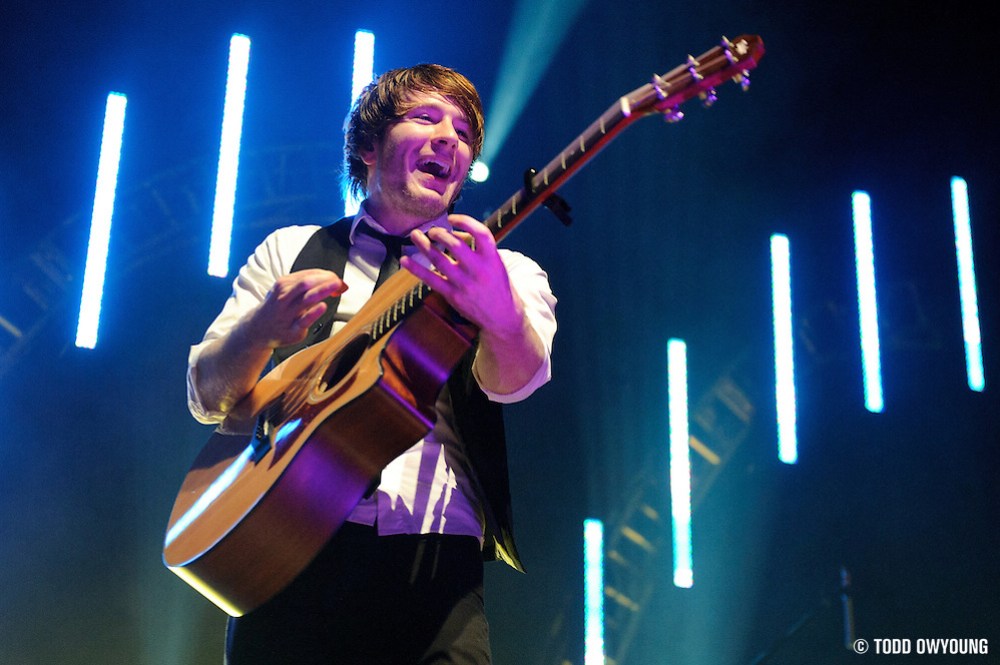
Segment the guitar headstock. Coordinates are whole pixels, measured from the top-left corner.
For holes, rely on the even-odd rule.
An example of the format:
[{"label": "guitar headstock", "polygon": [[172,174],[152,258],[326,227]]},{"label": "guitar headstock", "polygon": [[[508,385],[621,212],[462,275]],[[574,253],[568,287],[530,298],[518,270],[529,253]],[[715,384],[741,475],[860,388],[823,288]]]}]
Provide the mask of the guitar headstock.
[{"label": "guitar headstock", "polygon": [[729,80],[739,83],[744,90],[748,89],[750,71],[754,69],[764,53],[764,46],[760,37],[755,35],[742,35],[732,40],[723,37],[719,45],[697,57],[689,56],[687,62],[662,75],[654,75],[651,82],[623,98],[623,105],[628,104],[632,113],[663,113],[668,121],[680,120],[684,115],[679,108],[685,102],[697,96],[707,107],[716,100],[716,87]]}]

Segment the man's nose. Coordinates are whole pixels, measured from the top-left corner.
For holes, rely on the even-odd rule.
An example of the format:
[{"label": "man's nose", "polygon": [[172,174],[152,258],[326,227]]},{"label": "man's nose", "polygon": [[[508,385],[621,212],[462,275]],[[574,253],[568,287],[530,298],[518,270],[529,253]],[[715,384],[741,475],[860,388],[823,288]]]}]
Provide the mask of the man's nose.
[{"label": "man's nose", "polygon": [[453,147],[457,146],[459,138],[454,126],[449,120],[445,119],[435,125],[435,132],[433,138],[433,142]]}]

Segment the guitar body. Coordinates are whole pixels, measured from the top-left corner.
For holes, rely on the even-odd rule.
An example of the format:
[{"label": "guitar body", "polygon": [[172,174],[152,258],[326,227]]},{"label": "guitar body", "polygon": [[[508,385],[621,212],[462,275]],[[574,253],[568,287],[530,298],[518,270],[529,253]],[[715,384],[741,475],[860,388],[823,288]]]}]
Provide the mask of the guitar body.
[{"label": "guitar body", "polygon": [[[277,594],[305,568],[346,519],[383,467],[428,433],[435,422],[434,404],[452,369],[470,347],[476,330],[454,319],[447,307],[428,303],[388,333],[373,342],[362,310],[339,335],[296,353],[264,377],[206,444],[186,475],[169,520],[163,556],[166,566],[232,616],[241,616]],[[260,427],[267,429],[261,444]]]},{"label": "guitar body", "polygon": [[[408,272],[401,271],[392,276],[334,337],[295,353],[263,378],[230,414],[198,456],[184,480],[169,520],[163,556],[167,566],[230,615],[238,617],[266,602],[292,581],[309,563],[345,520],[382,468],[429,432],[435,423],[435,403],[452,370],[471,345],[478,331]],[[498,241],[540,205],[550,205],[553,193],[615,137],[640,118],[662,112],[671,120],[680,120],[679,106],[697,96],[707,106],[715,101],[715,87],[731,80],[745,86],[764,51],[760,37],[743,34],[683,63],[619,99],[541,171],[530,171],[522,188],[484,222]]]}]

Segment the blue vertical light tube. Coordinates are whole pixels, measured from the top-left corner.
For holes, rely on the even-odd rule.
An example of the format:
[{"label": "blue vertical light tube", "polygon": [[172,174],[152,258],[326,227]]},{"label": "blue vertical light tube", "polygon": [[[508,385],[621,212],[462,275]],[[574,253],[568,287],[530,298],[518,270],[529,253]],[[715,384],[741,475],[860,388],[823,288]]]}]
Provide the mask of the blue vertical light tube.
[{"label": "blue vertical light tube", "polygon": [[246,35],[235,34],[231,36],[217,176],[211,235],[208,272],[210,276],[225,277],[228,273],[237,180],[250,51],[250,40]]},{"label": "blue vertical light tube", "polygon": [[684,341],[672,338],[668,343],[668,383],[670,488],[674,559],[673,579],[675,586],[689,588],[693,585],[693,559],[691,513],[691,481],[690,460],[686,345]]},{"label": "blue vertical light tube", "polygon": [[860,341],[862,357],[865,406],[870,412],[879,413],[884,409],[881,368],[873,237],[872,229],[871,200],[867,193],[857,190],[852,196],[858,300],[859,307]]},{"label": "blue vertical light tube", "polygon": [[374,35],[371,31],[359,30],[355,32],[354,55],[352,70],[352,82],[351,101],[352,105],[362,91],[372,80],[374,76]]},{"label": "blue vertical light tube", "polygon": [[[355,32],[354,53],[352,71],[351,108],[365,87],[374,79],[374,34],[366,30],[359,30]],[[344,193],[345,209],[345,216],[351,216],[357,213],[360,203],[349,186],[345,186]]]},{"label": "blue vertical light tube", "polygon": [[982,392],[985,388],[985,380],[982,350],[982,341],[978,305],[968,193],[968,186],[964,179],[954,176],[951,180],[951,189],[960,299],[968,385],[973,391]]},{"label": "blue vertical light tube", "polygon": [[97,340],[112,222],[122,145],[127,97],[119,93],[110,93],[107,98],[103,127],[95,194],[75,344],[79,347],[92,349],[96,346]]},{"label": "blue vertical light tube", "polygon": [[774,338],[775,386],[779,459],[784,463],[793,464],[797,461],[796,406],[796,397],[794,377],[794,349],[791,292],[790,249],[788,238],[781,234],[771,235],[772,311]]},{"label": "blue vertical light tube", "polygon": [[604,538],[603,523],[596,519],[586,519],[584,523],[584,567],[585,605],[584,610],[585,628],[584,665],[605,665],[604,622]]}]

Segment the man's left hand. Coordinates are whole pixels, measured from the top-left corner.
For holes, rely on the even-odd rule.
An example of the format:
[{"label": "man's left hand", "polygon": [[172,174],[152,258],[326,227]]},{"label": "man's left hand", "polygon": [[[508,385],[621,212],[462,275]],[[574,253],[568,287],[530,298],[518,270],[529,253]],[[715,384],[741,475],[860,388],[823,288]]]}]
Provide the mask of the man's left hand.
[{"label": "man's left hand", "polygon": [[524,323],[523,305],[511,287],[505,266],[499,254],[492,234],[486,226],[469,216],[452,214],[447,219],[458,232],[438,227],[432,228],[426,234],[418,230],[411,232],[410,237],[414,244],[431,265],[431,269],[407,256],[401,260],[401,265],[437,292],[464,317],[489,334],[504,336],[522,334]]},{"label": "man's left hand", "polygon": [[492,234],[486,226],[470,217],[462,215],[449,215],[449,221],[456,231],[439,228],[430,229],[427,234],[415,229],[409,236],[433,268],[428,268],[412,258],[404,256],[400,264],[445,298],[450,305],[480,329],[478,350],[473,369],[483,388],[498,394],[511,394],[525,386],[537,372],[543,361],[545,350],[540,338],[528,321],[523,303],[511,286],[506,268],[499,254]]}]

